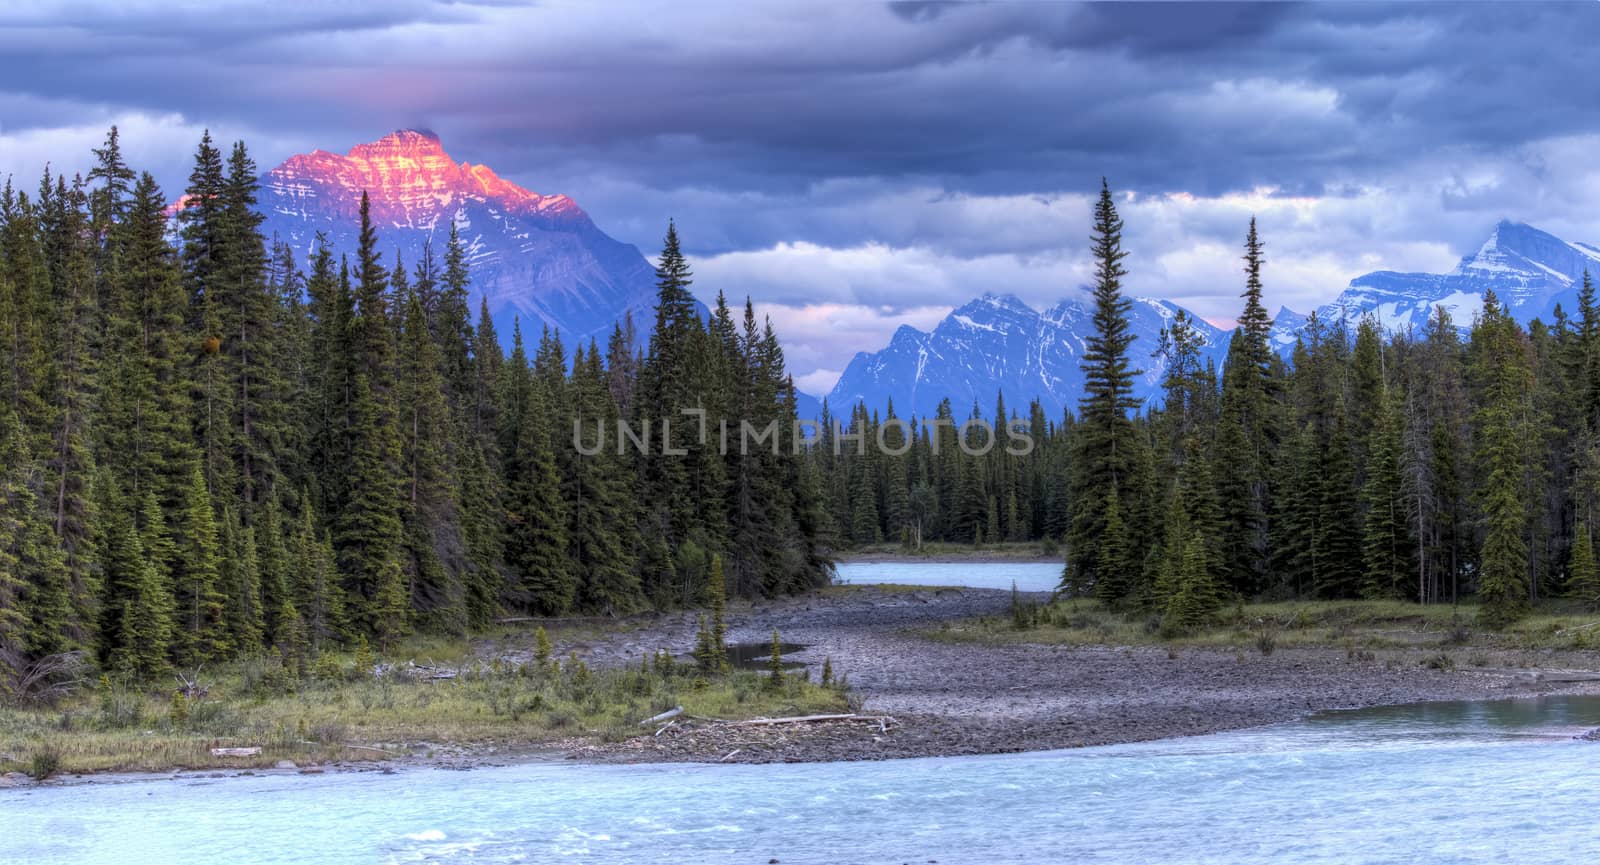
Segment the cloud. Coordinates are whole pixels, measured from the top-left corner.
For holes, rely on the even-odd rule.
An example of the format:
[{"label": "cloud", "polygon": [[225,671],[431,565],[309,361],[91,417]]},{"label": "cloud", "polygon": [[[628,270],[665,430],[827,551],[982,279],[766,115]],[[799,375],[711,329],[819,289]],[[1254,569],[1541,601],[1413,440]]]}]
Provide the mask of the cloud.
[{"label": "cloud", "polygon": [[899,327],[908,325],[923,330],[930,329],[951,312],[951,307],[938,305],[888,309],[874,305],[823,302],[797,304],[761,303],[757,314],[768,316],[785,347],[786,361],[801,391],[813,394],[824,394],[831,390],[841,373],[843,364],[859,350],[883,346]]},{"label": "cloud", "polygon": [[[0,170],[29,185],[48,159],[60,170],[85,170],[107,124],[119,123],[131,164],[152,170],[170,193],[182,186],[199,129],[246,140],[263,167],[315,147],[339,151],[403,125],[434,128],[456,158],[485,164],[537,191],[572,194],[607,232],[653,252],[668,217],[676,218],[705,285],[770,304],[790,335],[790,366],[820,380],[853,348],[880,346],[902,315],[954,306],[985,290],[1011,291],[1042,307],[1085,282],[1089,200],[1104,175],[1123,193],[1132,292],[1176,298],[1216,321],[1237,313],[1238,249],[1250,215],[1258,215],[1268,246],[1268,299],[1304,310],[1328,299],[1352,277],[1376,268],[1446,270],[1502,217],[1522,219],[1574,240],[1600,240],[1600,174],[1591,160],[1600,136],[1590,42],[1600,23],[1597,4],[846,4],[680,5],[666,18],[647,6],[403,1],[332,4],[225,2],[14,3],[0,11]],[[829,325],[801,310],[835,309]]]}]

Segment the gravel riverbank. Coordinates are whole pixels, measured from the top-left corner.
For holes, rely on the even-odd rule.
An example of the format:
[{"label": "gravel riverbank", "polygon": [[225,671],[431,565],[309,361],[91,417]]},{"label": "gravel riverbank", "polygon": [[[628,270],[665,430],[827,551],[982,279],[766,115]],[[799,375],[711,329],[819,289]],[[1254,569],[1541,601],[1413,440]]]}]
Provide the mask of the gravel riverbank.
[{"label": "gravel riverbank", "polygon": [[[1550,682],[1520,671],[1434,670],[1408,657],[1352,658],[1339,649],[1282,649],[1270,655],[1227,650],[970,644],[935,641],[918,633],[947,621],[1009,613],[1010,593],[990,590],[885,591],[863,586],[855,590],[736,608],[729,615],[731,642],[764,642],[776,628],[785,640],[808,646],[787,659],[806,662],[815,677],[825,657],[848,679],[862,714],[893,717],[895,726],[856,722],[801,724],[759,728],[690,723],[617,744],[574,746],[571,757],[595,760],[773,762],[871,759],[1008,752],[1131,742],[1216,732],[1296,719],[1319,710],[1427,701],[1495,698],[1597,689],[1594,682]],[[578,648],[596,663],[629,663],[656,646],[687,653],[697,627],[694,616],[678,615]]]}]

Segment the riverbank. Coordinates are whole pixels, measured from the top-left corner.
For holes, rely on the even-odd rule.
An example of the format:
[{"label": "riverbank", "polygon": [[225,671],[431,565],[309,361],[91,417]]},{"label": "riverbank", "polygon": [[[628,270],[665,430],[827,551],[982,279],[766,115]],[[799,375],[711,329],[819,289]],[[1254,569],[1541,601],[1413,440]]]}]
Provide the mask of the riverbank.
[{"label": "riverbank", "polygon": [[[1086,609],[1056,626],[1017,630],[1010,591],[852,584],[797,598],[729,606],[730,643],[766,643],[774,630],[803,648],[785,658],[806,665],[813,683],[825,662],[849,687],[823,689],[792,676],[788,691],[771,695],[752,671],[716,683],[640,670],[641,658],[691,653],[699,623],[696,612],[647,615],[617,623],[576,622],[549,631],[566,673],[543,678],[513,672],[538,664],[532,623],[518,623],[459,647],[451,668],[478,671],[458,682],[423,678],[319,685],[202,709],[174,728],[170,707],[147,695],[119,739],[96,739],[94,713],[129,711],[101,694],[68,718],[36,716],[30,733],[78,750],[77,768],[168,771],[182,765],[209,772],[366,770],[413,766],[460,768],[554,759],[612,762],[688,761],[751,763],[882,759],[1068,748],[1203,734],[1292,720],[1321,710],[1405,703],[1600,692],[1600,656],[1582,649],[1444,646],[1460,635],[1429,624],[1415,634],[1366,634],[1318,624],[1301,631],[1343,641],[1337,645],[1285,633],[1265,652],[1257,632],[1242,627],[1168,645],[1119,617]],[[0,756],[21,772],[28,754],[14,715],[0,714]],[[727,720],[853,713],[857,718],[753,726]],[[266,745],[250,758],[213,758],[209,747]],[[650,726],[638,722],[680,704],[684,714]],[[132,744],[144,762],[129,762],[116,751]],[[247,729],[230,712],[252,712]]]},{"label": "riverbank", "polygon": [[[656,736],[576,748],[574,757],[593,760],[770,762],[880,759],[1069,748],[1203,734],[1289,721],[1323,710],[1433,701],[1490,699],[1564,693],[1600,693],[1600,681],[1572,681],[1552,670],[1600,670],[1600,657],[1584,651],[1482,649],[1480,665],[1440,662],[1441,649],[1425,640],[1360,647],[1304,644],[1262,652],[1249,632],[1238,633],[1237,645],[1048,645],[1024,630],[1001,640],[951,638],[964,629],[1003,631],[1012,618],[1010,592],[992,590],[837,587],[822,595],[739,608],[730,616],[730,640],[755,640],[774,629],[808,648],[789,657],[817,668],[825,659],[849,680],[851,701],[861,714],[894,718],[886,729],[871,723],[800,725],[761,732],[680,726]],[[589,647],[597,658],[627,654],[642,641],[686,645],[694,630],[687,617],[668,617],[651,628]]]}]

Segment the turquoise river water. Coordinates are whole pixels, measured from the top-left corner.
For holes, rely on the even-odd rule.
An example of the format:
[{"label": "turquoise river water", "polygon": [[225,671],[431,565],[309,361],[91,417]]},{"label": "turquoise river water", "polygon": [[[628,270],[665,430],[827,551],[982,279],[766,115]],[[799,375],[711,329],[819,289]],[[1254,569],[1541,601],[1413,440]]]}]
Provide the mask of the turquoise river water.
[{"label": "turquoise river water", "polygon": [[1600,863],[1600,744],[1573,740],[1575,735],[1600,724],[1600,699],[1549,698],[1509,702],[1432,704],[1325,714],[1282,726],[1164,742],[1026,754],[853,763],[766,765],[595,765],[544,763],[463,771],[415,769],[397,772],[166,779],[0,790],[0,863],[142,863],[685,863],[1042,863],[1215,863],[1219,865],[1353,863]]}]

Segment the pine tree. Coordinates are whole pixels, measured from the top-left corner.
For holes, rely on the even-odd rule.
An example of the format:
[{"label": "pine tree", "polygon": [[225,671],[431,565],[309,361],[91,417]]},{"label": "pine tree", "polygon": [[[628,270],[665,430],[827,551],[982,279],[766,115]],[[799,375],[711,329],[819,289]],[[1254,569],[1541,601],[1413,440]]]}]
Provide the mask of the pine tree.
[{"label": "pine tree", "polygon": [[775,628],[772,634],[769,658],[767,663],[768,675],[764,682],[766,689],[775,692],[781,690],[785,680],[783,654],[783,645],[778,632]]},{"label": "pine tree", "polygon": [[226,622],[227,599],[222,582],[223,552],[211,496],[200,468],[196,466],[193,470],[178,521],[174,541],[175,553],[172,565],[180,643],[180,656],[187,665],[228,658],[233,648]]},{"label": "pine tree", "polygon": [[1270,460],[1278,445],[1276,402],[1278,386],[1273,374],[1270,340],[1272,322],[1262,301],[1263,246],[1252,217],[1245,244],[1245,305],[1229,346],[1225,367],[1216,447],[1219,496],[1226,513],[1221,540],[1229,581],[1239,592],[1252,593],[1265,587],[1267,574],[1268,516],[1272,508],[1269,494]]},{"label": "pine tree", "polygon": [[504,370],[507,384],[504,388],[508,436],[505,445],[507,521],[505,547],[506,563],[513,573],[511,595],[524,609],[554,616],[569,611],[577,597],[577,579],[569,563],[568,521],[551,443],[546,408],[526,363],[518,331],[512,358]]},{"label": "pine tree", "polygon": [[222,583],[226,600],[225,618],[233,652],[242,656],[254,656],[263,649],[266,626],[261,589],[261,565],[255,528],[241,525],[236,515],[230,511],[223,519],[223,549],[226,553],[222,570]]},{"label": "pine tree", "polygon": [[308,503],[305,508],[293,541],[291,553],[296,583],[295,589],[296,611],[305,624],[306,638],[312,651],[318,653],[345,638],[347,625],[346,592],[340,584],[331,534],[319,534],[314,516]]},{"label": "pine tree", "polygon": [[[170,665],[170,653],[175,635],[173,588],[160,567],[146,555],[144,543],[132,517],[123,506],[103,508],[98,560],[111,603],[105,607],[106,620],[102,660],[109,668],[139,677],[150,678],[167,670]],[[106,493],[109,504],[123,504],[112,493]],[[158,536],[161,530],[159,526],[149,530]]]},{"label": "pine tree", "polygon": [[352,388],[349,436],[351,440],[348,499],[335,521],[334,544],[338,552],[339,568],[353,601],[353,620],[363,632],[380,635],[380,643],[387,645],[382,633],[394,638],[409,628],[402,558],[403,527],[400,515],[404,495],[396,469],[400,459],[400,448],[392,427],[380,413],[378,396],[372,392],[366,373],[358,373]]},{"label": "pine tree", "polygon": [[709,571],[706,591],[710,613],[710,624],[706,630],[707,640],[705,659],[702,666],[707,672],[721,673],[729,671],[729,662],[726,645],[726,628],[725,621],[726,599],[725,577],[720,556],[713,556]]},{"label": "pine tree", "polygon": [[[699,406],[694,379],[702,331],[694,298],[689,291],[693,275],[681,248],[675,225],[670,222],[656,270],[658,294],[655,326],[651,336],[648,355],[641,371],[636,416],[639,424],[653,424],[661,437],[650,455],[639,461],[642,500],[647,504],[641,532],[659,534],[668,550],[674,550],[690,538],[691,532],[699,527],[687,456],[703,450],[692,443],[695,437],[681,410]],[[683,591],[671,582],[659,563],[651,567],[648,557],[644,575],[646,592],[661,602]],[[682,450],[683,456],[668,455]]]},{"label": "pine tree", "polygon": [[1178,574],[1174,591],[1163,613],[1161,625],[1162,632],[1171,635],[1190,633],[1205,625],[1221,606],[1221,591],[1210,571],[1205,539],[1199,531],[1193,531],[1184,547],[1181,569]]},{"label": "pine tree", "polygon": [[1593,611],[1600,608],[1600,568],[1597,563],[1588,525],[1576,525],[1567,582],[1568,595],[1582,604],[1586,610]]},{"label": "pine tree", "polygon": [[280,397],[285,388],[281,371],[284,365],[276,319],[276,298],[266,278],[266,253],[259,230],[263,218],[256,208],[257,170],[242,141],[233,146],[220,192],[215,259],[217,266],[208,299],[217,320],[221,338],[222,367],[229,383],[230,439],[235,464],[230,473],[237,481],[238,495],[247,509],[253,509],[277,479],[285,418]]},{"label": "pine tree", "polygon": [[1122,507],[1132,509],[1134,502],[1128,492],[1135,486],[1136,433],[1127,413],[1139,405],[1132,395],[1132,380],[1139,372],[1130,367],[1127,353],[1134,338],[1127,323],[1131,302],[1121,294],[1121,279],[1128,274],[1121,263],[1127,254],[1121,246],[1122,225],[1108,186],[1103,182],[1095,217],[1093,240],[1095,267],[1093,333],[1087,339],[1082,364],[1085,376],[1084,395],[1080,403],[1081,421],[1075,429],[1077,459],[1073,482],[1073,513],[1069,544],[1069,568],[1075,569],[1081,585],[1094,585],[1101,557],[1100,546],[1105,535],[1106,507],[1114,492]]},{"label": "pine tree", "polygon": [[466,612],[461,573],[445,563],[438,551],[458,549],[462,545],[459,510],[450,451],[455,430],[446,401],[439,351],[428,329],[422,299],[414,293],[406,304],[397,395],[401,413],[402,455],[406,487],[405,520],[410,555],[407,567],[413,605],[435,625],[446,630],[459,631],[465,626]]},{"label": "pine tree", "polygon": [[1099,557],[1095,566],[1096,577],[1094,587],[1095,597],[1104,603],[1115,605],[1122,603],[1133,590],[1132,580],[1134,565],[1130,539],[1122,517],[1116,490],[1111,488],[1105,501],[1103,532],[1098,545]]},{"label": "pine tree", "polygon": [[54,194],[47,201],[41,193],[41,238],[46,245],[46,264],[50,271],[55,325],[51,338],[46,394],[49,400],[50,446],[43,452],[50,483],[45,490],[58,540],[66,554],[76,620],[91,620],[98,588],[91,567],[92,479],[96,472],[91,428],[98,374],[94,345],[98,318],[92,250],[90,246],[86,195],[80,181],[70,187],[58,176]]},{"label": "pine tree", "polygon": [[1523,615],[1528,605],[1528,551],[1525,536],[1527,509],[1520,490],[1524,467],[1524,444],[1528,437],[1522,407],[1532,388],[1529,367],[1520,329],[1503,309],[1492,291],[1486,293],[1483,312],[1472,335],[1476,359],[1474,374],[1483,395],[1475,418],[1478,460],[1486,478],[1478,494],[1485,521],[1485,535],[1480,555],[1479,620],[1485,627],[1501,628]]},{"label": "pine tree", "polygon": [[582,607],[620,615],[644,605],[633,552],[638,542],[626,467],[611,448],[604,447],[608,430],[615,436],[619,415],[607,386],[597,346],[591,343],[588,353],[579,352],[573,364],[571,415],[575,436],[588,437],[592,429],[602,445],[596,454],[585,453],[571,443],[565,446],[571,462],[562,477],[562,493],[567,512],[572,565],[582,577],[578,600]]},{"label": "pine tree", "polygon": [[37,468],[28,451],[26,435],[10,408],[0,408],[0,664],[8,657],[17,658],[63,651],[71,644],[71,615],[65,562],[36,494]]},{"label": "pine tree", "polygon": [[1392,389],[1386,389],[1380,401],[1368,448],[1368,474],[1363,493],[1366,509],[1363,543],[1363,559],[1365,577],[1362,594],[1370,598],[1399,598],[1404,594],[1412,576],[1412,555],[1413,545],[1404,498],[1401,458],[1402,436],[1399,394]]}]

